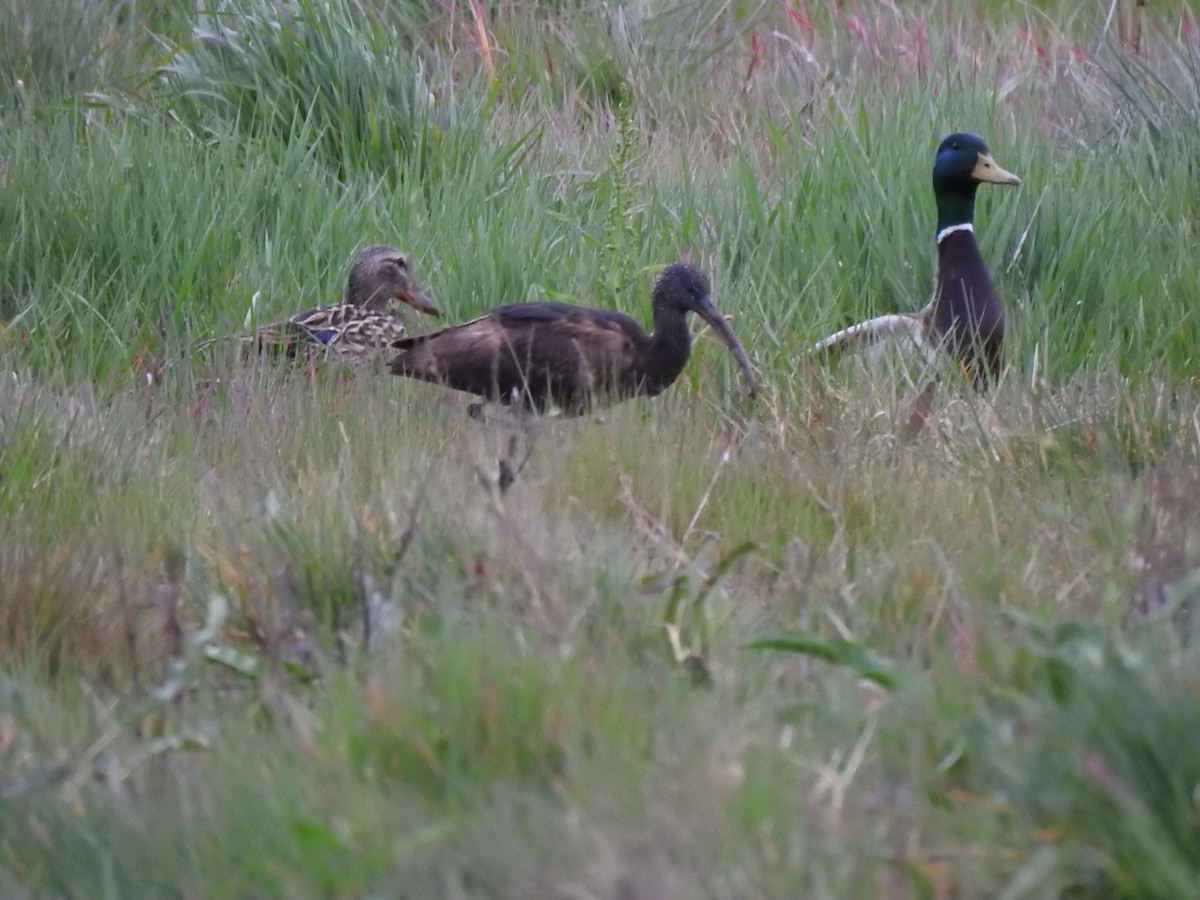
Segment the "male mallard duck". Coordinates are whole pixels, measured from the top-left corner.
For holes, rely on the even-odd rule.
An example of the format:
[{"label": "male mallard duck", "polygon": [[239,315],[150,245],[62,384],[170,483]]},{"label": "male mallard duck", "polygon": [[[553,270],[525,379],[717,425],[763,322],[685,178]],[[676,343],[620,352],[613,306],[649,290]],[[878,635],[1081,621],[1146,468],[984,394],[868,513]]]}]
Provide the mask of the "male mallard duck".
[{"label": "male mallard duck", "polygon": [[932,179],[938,214],[936,239],[938,255],[934,294],[930,303],[920,312],[883,315],[839,331],[816,344],[815,351],[832,356],[852,347],[868,345],[895,335],[906,337],[923,348],[946,350],[978,388],[999,374],[1004,330],[1004,311],[979,250],[973,224],[976,189],[980,183],[1019,185],[1022,179],[997,165],[982,138],[970,133],[954,133],[944,139],[937,150]]},{"label": "male mallard duck", "polygon": [[407,331],[395,301],[429,315],[440,316],[439,310],[417,283],[403,254],[394,248],[376,245],[361,250],[352,262],[342,303],[320,306],[297,313],[284,322],[263,326],[258,329],[256,336],[260,348],[270,347],[281,350],[292,358],[305,349],[322,350],[341,360],[352,363],[366,363],[376,359]]},{"label": "male mallard duck", "polygon": [[544,412],[553,404],[569,415],[582,415],[596,402],[613,402],[637,395],[655,396],[674,383],[689,358],[692,341],[686,318],[692,311],[702,317],[733,352],[743,371],[749,390],[755,383],[750,363],[738,339],[710,299],[710,283],[705,273],[680,262],[665,267],[651,292],[655,331],[648,335],[637,321],[621,313],[554,302],[520,303],[502,306],[481,317],[426,334],[395,341],[398,352],[389,363],[392,373],[444,385],[502,403]]}]

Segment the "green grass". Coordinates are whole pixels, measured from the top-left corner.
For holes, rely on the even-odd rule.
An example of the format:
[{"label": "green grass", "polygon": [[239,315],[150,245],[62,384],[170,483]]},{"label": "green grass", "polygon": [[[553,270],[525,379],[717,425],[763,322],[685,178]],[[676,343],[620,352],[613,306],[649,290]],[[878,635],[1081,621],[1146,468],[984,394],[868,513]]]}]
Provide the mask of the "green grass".
[{"label": "green grass", "polygon": [[[1200,591],[1200,402],[1197,398],[1197,18],[1184,10],[1107,3],[841,4],[515,2],[439,4],[232,0],[193,14],[173,4],[57,0],[0,11],[0,894],[19,896],[1187,898],[1199,879],[1195,599]],[[763,384],[750,407],[726,352],[704,331],[677,386],[583,420],[480,424],[437,386],[245,360],[236,341],[252,303],[263,322],[338,296],[353,251],[376,241],[398,244],[451,321],[514,299],[561,299],[624,310],[645,321],[653,274],[681,254],[707,269]],[[979,130],[1024,186],[980,191],[978,235],[1010,312],[1009,372],[986,398],[943,380],[932,429],[902,438],[913,390],[902,379],[809,361],[805,348],[829,330],[871,314],[919,307],[933,282],[931,151],[951,129]],[[499,459],[529,459],[509,491],[496,489]]]}]

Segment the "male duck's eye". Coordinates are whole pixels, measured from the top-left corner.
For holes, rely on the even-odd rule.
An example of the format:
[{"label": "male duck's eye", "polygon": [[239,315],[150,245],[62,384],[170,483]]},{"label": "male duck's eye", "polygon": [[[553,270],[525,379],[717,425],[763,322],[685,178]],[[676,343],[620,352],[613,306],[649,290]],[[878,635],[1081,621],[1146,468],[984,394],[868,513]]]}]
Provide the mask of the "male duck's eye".
[{"label": "male duck's eye", "polygon": [[956,151],[960,149],[960,145],[958,142],[954,142],[951,144],[951,148]]}]

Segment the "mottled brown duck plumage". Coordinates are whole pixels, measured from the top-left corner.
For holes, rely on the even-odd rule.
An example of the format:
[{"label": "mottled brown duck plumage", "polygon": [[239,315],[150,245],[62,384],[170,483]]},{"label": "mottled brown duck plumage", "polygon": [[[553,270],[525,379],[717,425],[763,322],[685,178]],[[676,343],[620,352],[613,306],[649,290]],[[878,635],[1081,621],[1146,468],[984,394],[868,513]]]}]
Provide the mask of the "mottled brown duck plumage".
[{"label": "mottled brown duck plumage", "polygon": [[326,355],[354,364],[367,364],[389,354],[392,343],[406,335],[407,329],[399,308],[404,304],[428,315],[440,316],[436,306],[419,286],[404,255],[392,247],[377,245],[360,250],[352,262],[342,303],[315,307],[298,313],[281,322],[260,327],[256,334],[259,347],[285,353],[288,357]]}]

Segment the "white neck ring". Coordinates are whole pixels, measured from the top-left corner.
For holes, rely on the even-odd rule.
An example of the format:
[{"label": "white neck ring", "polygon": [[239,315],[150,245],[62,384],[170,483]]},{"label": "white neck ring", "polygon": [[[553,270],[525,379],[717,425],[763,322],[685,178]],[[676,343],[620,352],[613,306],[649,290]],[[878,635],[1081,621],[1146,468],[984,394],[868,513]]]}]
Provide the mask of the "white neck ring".
[{"label": "white neck ring", "polygon": [[936,242],[939,244],[950,235],[957,232],[968,232],[973,233],[973,223],[962,223],[946,227],[937,233]]}]

